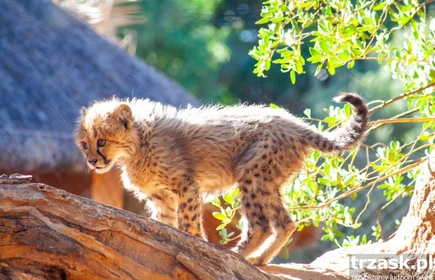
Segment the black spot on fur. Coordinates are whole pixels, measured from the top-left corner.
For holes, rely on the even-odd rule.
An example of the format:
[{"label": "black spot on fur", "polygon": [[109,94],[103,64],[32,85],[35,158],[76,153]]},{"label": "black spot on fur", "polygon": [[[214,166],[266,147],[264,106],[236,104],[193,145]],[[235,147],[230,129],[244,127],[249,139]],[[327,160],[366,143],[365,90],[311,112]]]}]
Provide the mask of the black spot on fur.
[{"label": "black spot on fur", "polygon": [[355,127],[352,127],[352,129],[355,133],[360,134],[361,130],[361,127],[357,126],[353,126]]},{"label": "black spot on fur", "polygon": [[259,209],[261,213],[263,210],[263,206],[262,205],[258,203],[254,203],[254,207]]},{"label": "black spot on fur", "polygon": [[357,117],[355,117],[355,122],[359,125],[361,125],[365,120],[359,116]]},{"label": "black spot on fur", "polygon": [[270,193],[269,191],[262,188],[259,188],[258,191],[262,196],[267,196],[271,195],[271,191]]}]

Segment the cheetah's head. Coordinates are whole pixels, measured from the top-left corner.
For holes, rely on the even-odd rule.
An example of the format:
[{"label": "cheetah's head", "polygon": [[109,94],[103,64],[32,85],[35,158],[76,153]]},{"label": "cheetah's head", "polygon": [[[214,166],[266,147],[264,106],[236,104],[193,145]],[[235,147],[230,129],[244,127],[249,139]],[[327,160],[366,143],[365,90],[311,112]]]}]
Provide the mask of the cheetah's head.
[{"label": "cheetah's head", "polygon": [[88,108],[82,108],[81,115],[78,122],[75,134],[76,144],[81,150],[87,161],[88,167],[98,173],[104,173],[108,171],[115,165],[127,157],[131,153],[134,121],[131,109],[127,103],[114,99],[114,100],[99,102],[92,105]]}]

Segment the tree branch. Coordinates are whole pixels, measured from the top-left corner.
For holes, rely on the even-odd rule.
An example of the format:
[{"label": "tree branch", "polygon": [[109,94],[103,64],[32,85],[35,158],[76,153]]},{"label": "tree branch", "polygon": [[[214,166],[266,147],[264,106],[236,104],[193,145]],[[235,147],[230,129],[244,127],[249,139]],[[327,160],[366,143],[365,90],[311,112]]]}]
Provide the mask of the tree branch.
[{"label": "tree branch", "polygon": [[435,83],[432,83],[422,88],[409,92],[400,94],[400,95],[396,97],[386,101],[382,102],[381,105],[379,105],[369,110],[369,113],[372,114],[377,111],[397,101],[405,98],[411,95],[413,95],[421,92],[427,89],[435,86]]}]

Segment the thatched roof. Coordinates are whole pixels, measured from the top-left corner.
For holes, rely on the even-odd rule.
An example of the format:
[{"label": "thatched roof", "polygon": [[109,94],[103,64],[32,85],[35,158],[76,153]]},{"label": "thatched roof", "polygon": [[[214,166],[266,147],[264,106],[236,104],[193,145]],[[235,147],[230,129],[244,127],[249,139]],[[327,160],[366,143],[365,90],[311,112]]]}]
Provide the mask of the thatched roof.
[{"label": "thatched roof", "polygon": [[54,169],[62,167],[79,168],[83,167],[83,160],[73,142],[72,133],[81,107],[89,105],[92,100],[109,98],[115,95],[119,97],[147,97],[154,100],[175,105],[195,103],[194,98],[178,85],[147,65],[130,56],[98,35],[90,28],[47,0],[18,1],[14,0],[1,0],[0,5],[0,163],[0,169],[12,169],[17,172],[47,169]]}]

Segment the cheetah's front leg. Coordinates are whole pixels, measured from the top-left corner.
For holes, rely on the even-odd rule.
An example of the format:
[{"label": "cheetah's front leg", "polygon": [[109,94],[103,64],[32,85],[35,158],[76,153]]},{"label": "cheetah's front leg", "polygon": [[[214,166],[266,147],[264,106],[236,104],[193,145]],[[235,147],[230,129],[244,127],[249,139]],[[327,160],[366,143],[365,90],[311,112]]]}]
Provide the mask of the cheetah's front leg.
[{"label": "cheetah's front leg", "polygon": [[178,204],[176,195],[170,191],[163,190],[158,192],[154,193],[148,198],[151,202],[152,214],[152,218],[176,228],[178,227],[177,216],[177,212]]},{"label": "cheetah's front leg", "polygon": [[199,190],[199,185],[195,182],[193,182],[184,184],[182,188],[179,191],[179,202],[178,213],[179,229],[185,231],[194,236],[207,240],[203,227],[202,222],[202,205],[201,196]]}]

